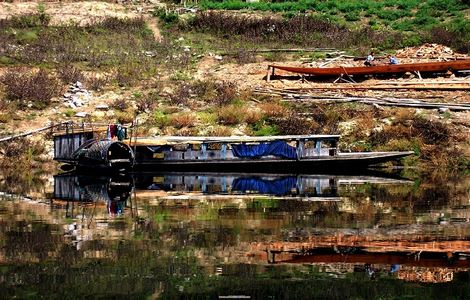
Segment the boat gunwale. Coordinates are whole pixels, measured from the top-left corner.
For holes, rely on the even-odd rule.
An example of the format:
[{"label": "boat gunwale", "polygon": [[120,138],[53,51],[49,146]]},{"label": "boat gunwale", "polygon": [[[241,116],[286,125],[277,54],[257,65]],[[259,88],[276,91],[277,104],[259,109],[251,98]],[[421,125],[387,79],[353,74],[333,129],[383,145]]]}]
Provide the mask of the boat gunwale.
[{"label": "boat gunwale", "polygon": [[229,136],[225,137],[207,136],[169,136],[147,137],[138,137],[134,139],[125,139],[123,142],[129,145],[145,146],[162,145],[189,144],[227,143],[265,142],[267,142],[282,140],[286,141],[309,140],[339,140],[341,136],[339,135],[281,135],[277,136]]},{"label": "boat gunwale", "polygon": [[365,160],[373,158],[391,158],[396,157],[398,158],[410,155],[414,153],[413,151],[394,151],[392,152],[362,152],[338,153],[332,156],[328,155],[317,156],[299,157],[295,159],[270,156],[264,156],[253,158],[227,158],[225,159],[221,158],[177,159],[161,159],[143,160],[136,163],[140,165],[153,164],[160,164],[187,163],[240,163],[267,163],[290,162],[305,162],[328,161],[338,161],[355,159],[356,160]]}]

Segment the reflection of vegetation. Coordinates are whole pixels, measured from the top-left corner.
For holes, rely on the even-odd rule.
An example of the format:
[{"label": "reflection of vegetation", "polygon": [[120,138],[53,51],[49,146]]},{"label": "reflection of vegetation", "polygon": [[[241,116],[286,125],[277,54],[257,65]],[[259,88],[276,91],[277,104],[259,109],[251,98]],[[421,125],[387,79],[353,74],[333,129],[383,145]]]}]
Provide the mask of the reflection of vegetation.
[{"label": "reflection of vegetation", "polygon": [[[403,221],[418,225],[419,221],[432,222],[432,214],[415,213],[430,207],[423,205],[431,199],[438,199],[431,207],[439,209],[458,207],[460,198],[467,200],[468,186],[455,184],[452,188],[432,185],[427,180],[416,188],[411,185],[400,186],[368,184],[340,191],[349,199],[331,203],[271,199],[224,201],[159,202],[156,206],[140,200],[138,220],[128,214],[112,220],[104,230],[110,237],[127,236],[116,240],[106,238],[87,224],[86,229],[78,227],[78,233],[64,234],[63,224],[80,223],[80,220],[57,218],[61,210],[54,210],[54,221],[62,225],[48,224],[32,209],[21,211],[17,202],[0,202],[1,225],[0,230],[0,254],[2,266],[0,270],[2,296],[6,298],[18,297],[79,298],[85,297],[118,298],[124,297],[143,298],[150,296],[163,298],[198,297],[216,298],[220,295],[249,295],[253,298],[265,298],[271,296],[282,298],[391,298],[397,295],[428,298],[443,296],[459,298],[469,292],[468,273],[454,273],[454,280],[444,285],[420,285],[396,280],[384,272],[372,280],[363,272],[344,273],[333,269],[326,271],[325,267],[296,265],[272,265],[267,267],[256,263],[244,264],[249,259],[243,251],[252,243],[267,241],[300,240],[314,232],[321,235],[338,232],[335,228],[371,227],[378,224],[383,231],[388,227],[400,229]],[[460,236],[468,236],[466,227],[459,227]],[[450,210],[441,216],[447,219],[453,217]],[[21,216],[21,221],[14,220],[13,216]],[[89,233],[94,237],[86,241]],[[97,222],[102,223],[103,218],[97,218]],[[446,228],[444,234],[454,229]],[[228,253],[230,263],[225,262]],[[398,222],[392,216],[399,216]]]},{"label": "reflection of vegetation", "polygon": [[201,210],[199,214],[197,214],[196,219],[196,220],[201,221],[208,221],[215,220],[218,218],[218,214],[217,209],[210,208],[206,208],[202,210]]},{"label": "reflection of vegetation", "polygon": [[167,217],[168,216],[166,212],[164,211],[157,211],[154,216],[154,221],[158,223],[162,223]]},{"label": "reflection of vegetation", "polygon": [[[57,261],[48,263],[15,266],[11,265],[3,266],[0,271],[6,280],[0,283],[3,297],[31,298],[41,296],[51,298],[71,298],[94,297],[119,298],[123,297],[142,298],[151,296],[171,299],[180,297],[199,298],[217,298],[222,295],[248,295],[255,299],[263,299],[267,297],[303,299],[321,299],[358,298],[363,299],[394,298],[398,295],[422,299],[439,298],[463,298],[470,293],[468,282],[469,273],[458,273],[453,282],[439,285],[421,285],[401,281],[385,276],[372,280],[363,273],[352,273],[345,277],[335,278],[314,268],[305,268],[301,271],[293,271],[299,267],[287,268],[279,265],[267,268],[251,265],[235,265],[222,267],[229,273],[222,276],[210,276],[198,266],[193,253],[176,253],[173,258],[156,256],[144,251],[143,255],[135,256],[123,253],[116,262],[105,260],[88,260],[78,268]],[[11,289],[15,280],[22,282]]]},{"label": "reflection of vegetation", "polygon": [[279,207],[279,203],[278,200],[270,198],[265,198],[267,199],[256,199],[251,202],[247,205],[248,208],[253,209],[257,211],[267,208],[271,209],[273,208],[277,208]]},{"label": "reflection of vegetation", "polygon": [[33,140],[26,138],[19,138],[6,142],[0,143],[0,190],[5,191],[22,194],[26,192],[42,190],[47,180],[44,175],[45,172],[39,166],[44,164],[48,161],[44,157],[46,150],[43,142]]}]

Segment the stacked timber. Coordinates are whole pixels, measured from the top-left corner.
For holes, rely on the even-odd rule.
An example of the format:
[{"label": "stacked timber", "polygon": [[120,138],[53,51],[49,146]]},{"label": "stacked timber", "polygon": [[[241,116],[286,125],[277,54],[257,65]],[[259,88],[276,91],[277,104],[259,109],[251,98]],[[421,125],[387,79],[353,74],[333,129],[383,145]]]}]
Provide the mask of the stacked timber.
[{"label": "stacked timber", "polygon": [[281,96],[284,101],[309,102],[336,103],[354,102],[372,105],[376,106],[381,105],[385,106],[410,107],[428,109],[448,109],[454,111],[465,111],[470,110],[470,103],[450,103],[430,102],[423,99],[400,98],[386,97],[369,97],[341,96],[322,95],[317,92],[311,93],[304,89],[256,89],[255,92],[259,94]]}]

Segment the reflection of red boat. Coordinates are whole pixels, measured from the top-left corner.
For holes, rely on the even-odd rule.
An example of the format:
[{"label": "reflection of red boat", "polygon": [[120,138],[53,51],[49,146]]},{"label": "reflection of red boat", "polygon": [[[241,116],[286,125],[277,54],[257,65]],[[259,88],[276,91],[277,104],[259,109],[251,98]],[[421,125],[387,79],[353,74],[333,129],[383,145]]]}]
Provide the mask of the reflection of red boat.
[{"label": "reflection of red boat", "polygon": [[397,264],[410,266],[429,267],[443,267],[451,269],[461,268],[470,269],[470,260],[462,260],[460,259],[450,260],[444,254],[429,252],[422,253],[418,260],[416,256],[406,252],[386,253],[375,252],[377,253],[348,253],[347,255],[342,253],[320,253],[309,255],[294,255],[291,259],[280,261],[275,261],[275,263],[298,263],[302,264],[307,263],[350,263],[354,264],[359,263],[382,264]]},{"label": "reflection of red boat", "polygon": [[290,72],[318,76],[330,76],[353,75],[387,74],[411,72],[445,72],[449,70],[470,70],[470,59],[465,60],[459,60],[443,62],[436,62],[416,63],[392,65],[382,65],[366,67],[367,66],[355,67],[343,67],[319,68],[297,67],[270,65],[269,66],[272,70],[274,76],[274,70],[277,69]]}]

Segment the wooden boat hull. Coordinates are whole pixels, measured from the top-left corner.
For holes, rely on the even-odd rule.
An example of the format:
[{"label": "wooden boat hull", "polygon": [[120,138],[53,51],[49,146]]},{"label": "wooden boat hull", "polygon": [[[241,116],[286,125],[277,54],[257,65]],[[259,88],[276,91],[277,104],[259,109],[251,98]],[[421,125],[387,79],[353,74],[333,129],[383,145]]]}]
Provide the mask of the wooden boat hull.
[{"label": "wooden boat hull", "polygon": [[423,72],[445,72],[449,70],[470,70],[470,60],[458,60],[454,61],[419,63],[392,65],[385,65],[365,67],[343,67],[321,68],[291,67],[287,66],[272,65],[268,66],[273,69],[273,73],[275,69],[296,73],[318,76],[330,76],[353,75],[390,74],[412,72],[416,71]]},{"label": "wooden boat hull", "polygon": [[134,171],[150,171],[157,172],[166,171],[181,172],[185,171],[189,172],[194,171],[202,172],[206,171],[211,172],[242,172],[251,173],[255,172],[278,173],[304,173],[309,174],[321,172],[328,174],[349,174],[366,169],[370,166],[398,159],[414,153],[409,151],[407,152],[382,152],[360,153],[342,153],[336,156],[329,156],[296,160],[284,159],[271,159],[267,158],[257,159],[242,159],[224,160],[220,159],[202,160],[156,160],[136,161],[134,167]]}]

